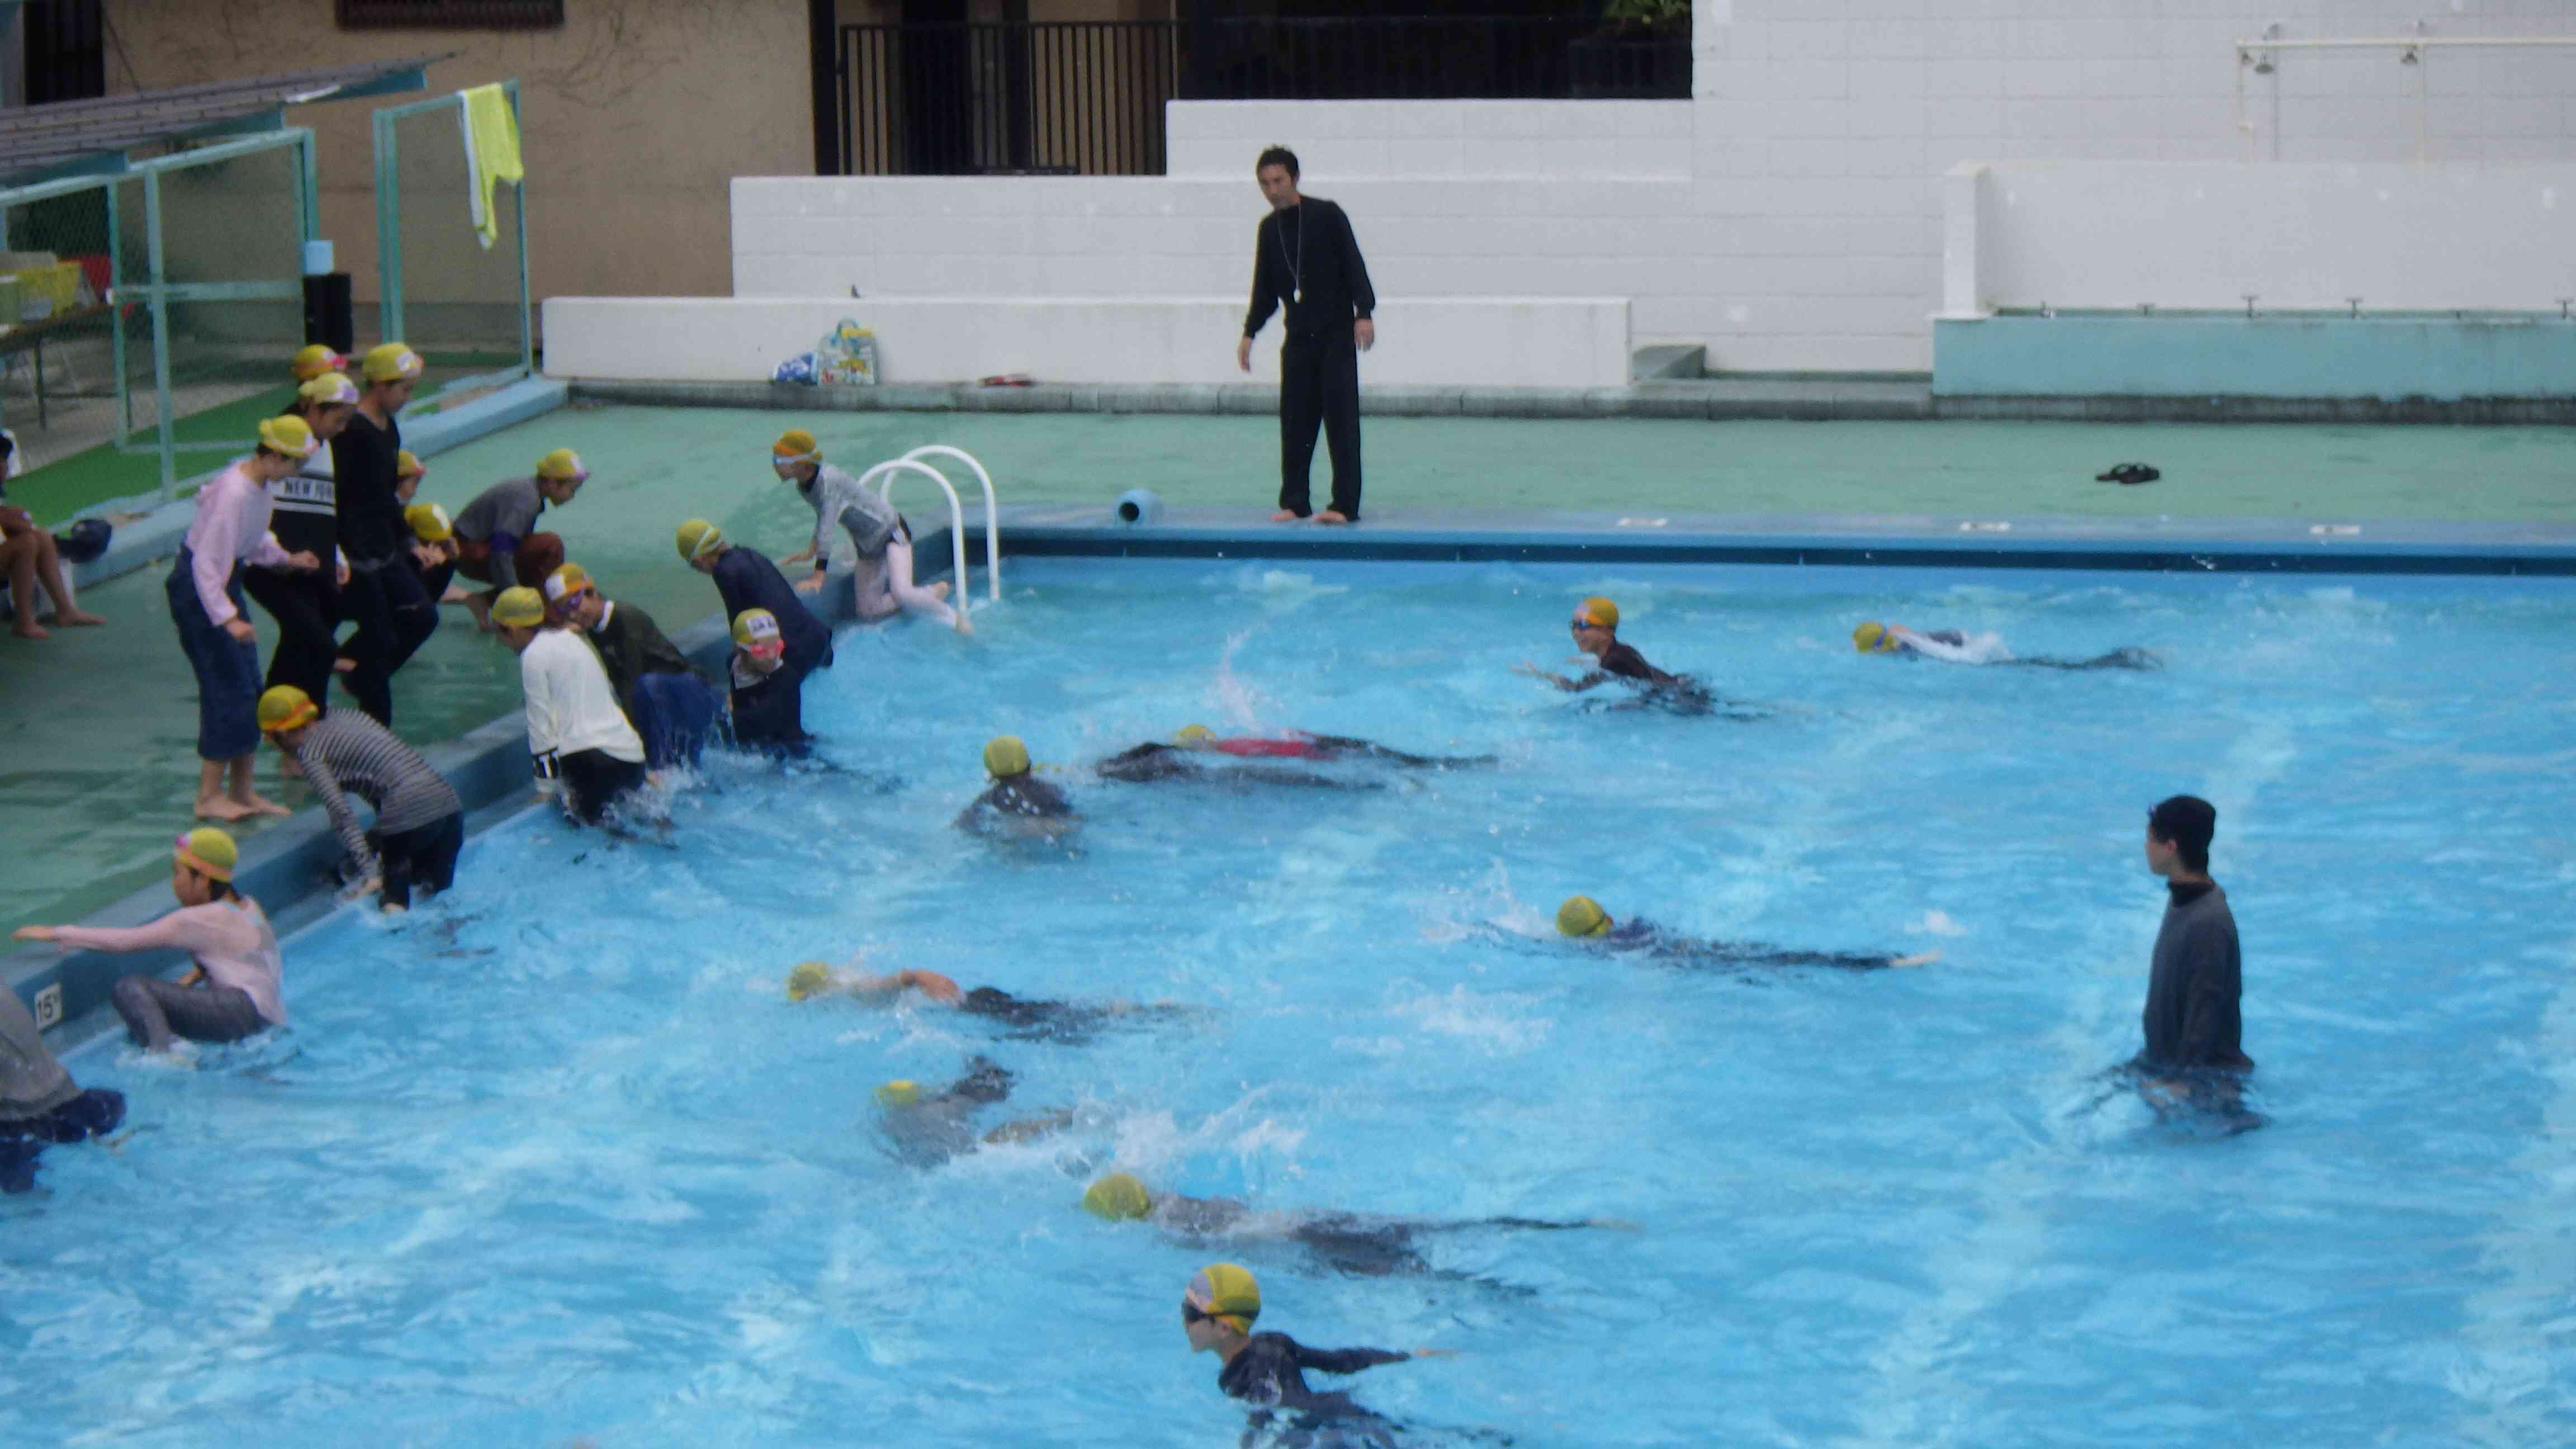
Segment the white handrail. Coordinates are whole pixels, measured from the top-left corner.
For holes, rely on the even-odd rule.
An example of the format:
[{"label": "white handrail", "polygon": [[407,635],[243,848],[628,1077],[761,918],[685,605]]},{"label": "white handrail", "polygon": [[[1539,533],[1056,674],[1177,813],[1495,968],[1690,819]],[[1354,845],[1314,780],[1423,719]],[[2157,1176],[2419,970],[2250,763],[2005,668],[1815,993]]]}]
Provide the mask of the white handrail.
[{"label": "white handrail", "polygon": [[859,481],[863,488],[883,475],[886,480],[877,486],[880,495],[889,499],[893,473],[907,470],[928,476],[939,485],[951,508],[951,538],[953,554],[953,568],[957,578],[956,607],[961,615],[967,612],[971,591],[963,539],[962,505],[954,489],[944,475],[926,464],[907,458],[899,458],[877,464],[861,475]]},{"label": "white handrail", "polygon": [[988,597],[997,603],[1001,598],[1000,578],[1001,562],[998,534],[998,504],[994,485],[988,472],[972,455],[951,445],[933,444],[915,448],[902,456],[907,461],[918,461],[926,455],[952,457],[963,462],[973,470],[982,487],[985,503],[988,582]]}]

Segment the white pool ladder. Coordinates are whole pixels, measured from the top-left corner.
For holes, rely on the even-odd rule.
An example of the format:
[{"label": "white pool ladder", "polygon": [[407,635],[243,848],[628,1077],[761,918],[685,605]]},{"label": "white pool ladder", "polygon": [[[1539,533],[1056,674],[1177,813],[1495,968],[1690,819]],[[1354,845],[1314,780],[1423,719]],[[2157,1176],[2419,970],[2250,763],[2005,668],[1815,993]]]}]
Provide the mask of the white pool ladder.
[{"label": "white pool ladder", "polygon": [[971,585],[966,562],[962,505],[948,478],[923,458],[944,457],[961,461],[972,469],[983,489],[989,601],[1001,600],[997,496],[989,473],[971,454],[950,445],[934,444],[915,448],[899,458],[882,462],[868,469],[859,480],[862,486],[874,485],[879,495],[890,503],[891,486],[896,476],[907,472],[927,476],[939,486],[951,509],[952,568],[956,577],[956,605],[962,614],[970,603]]}]

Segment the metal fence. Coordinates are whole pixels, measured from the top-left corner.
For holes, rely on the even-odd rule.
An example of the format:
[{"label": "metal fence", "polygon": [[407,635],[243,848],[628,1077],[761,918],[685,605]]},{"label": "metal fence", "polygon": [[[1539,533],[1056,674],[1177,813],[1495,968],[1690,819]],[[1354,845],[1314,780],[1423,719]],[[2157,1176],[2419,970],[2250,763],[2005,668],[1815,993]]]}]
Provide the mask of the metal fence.
[{"label": "metal fence", "polygon": [[842,26],[839,45],[840,170],[846,174],[1158,174],[1164,170],[1163,104],[1168,100],[1453,99],[1683,99],[1690,94],[1689,36],[1622,33],[1579,18],[1392,16],[1319,19],[921,24]]},{"label": "metal fence", "polygon": [[[492,194],[495,241],[485,246],[473,219],[473,185],[467,164],[460,94],[378,110],[373,114],[379,257],[377,317],[359,320],[362,335],[371,320],[380,339],[404,340],[430,364],[436,389],[486,387],[530,373],[534,346],[522,184],[497,184]],[[519,82],[501,82],[516,112]],[[528,142],[522,130],[523,166]]]},{"label": "metal fence", "polygon": [[[16,430],[33,466],[85,454],[124,496],[167,490],[195,466],[182,455],[235,453],[247,447],[262,411],[285,400],[284,358],[302,341],[301,252],[318,227],[311,133],[297,129],[136,161],[121,175],[60,180],[0,191],[0,219],[8,249],[0,262],[0,416]],[[94,459],[111,454],[136,459],[132,469]]]}]

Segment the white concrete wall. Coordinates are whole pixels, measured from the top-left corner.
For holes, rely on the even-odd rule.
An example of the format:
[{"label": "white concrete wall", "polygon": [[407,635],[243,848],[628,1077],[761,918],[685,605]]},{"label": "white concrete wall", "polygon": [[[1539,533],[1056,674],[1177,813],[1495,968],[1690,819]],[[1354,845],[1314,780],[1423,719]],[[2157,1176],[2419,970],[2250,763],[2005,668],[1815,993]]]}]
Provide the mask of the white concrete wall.
[{"label": "white concrete wall", "polygon": [[2576,164],[2445,167],[2381,164],[2213,164],[2012,162],[1984,168],[1974,197],[1954,191],[1952,237],[1967,236],[1974,253],[1976,306],[1951,295],[1944,313],[2028,307],[2240,309],[2252,293],[2258,309],[2347,309],[2355,297],[2366,311],[2498,310],[2548,312],[2576,293]]},{"label": "white concrete wall", "polygon": [[[1382,299],[1629,297],[1634,343],[1702,343],[1721,370],[1928,370],[1931,315],[1943,307],[1946,173],[1961,163],[2206,167],[2206,181],[2172,180],[2145,199],[2116,197],[2121,170],[2100,171],[2101,224],[2068,244],[2145,249],[2159,269],[2115,290],[2155,285],[2161,306],[2200,306],[2250,290],[2285,298],[2468,295],[2492,272],[2519,298],[2549,244],[2516,239],[2509,200],[2481,203],[2500,225],[2468,229],[2437,201],[2348,206],[2326,185],[2237,179],[2248,161],[2393,165],[2415,160],[2419,138],[2435,170],[2576,162],[2576,50],[2437,51],[2408,68],[2391,52],[2278,52],[2272,75],[2248,76],[2241,130],[2236,43],[2280,20],[2291,39],[2402,35],[2427,18],[2435,36],[2576,34],[2576,0],[2307,0],[1731,0],[1697,0],[1691,102],[1175,103],[1167,113],[1172,175],[1149,178],[1053,179],[747,178],[733,185],[734,289],[739,296],[1010,297],[1159,299],[1234,296],[1245,290],[1259,201],[1247,174],[1254,154],[1273,141],[1299,150],[1310,190],[1348,205]],[[2361,214],[2427,233],[2379,250],[2332,227]],[[2231,204],[2264,206],[2265,235],[2227,239]],[[2081,254],[2010,262],[2031,278],[2083,271]],[[2459,285],[2400,284],[2430,265]],[[2156,234],[2201,239],[2155,258]]]},{"label": "white concrete wall", "polygon": [[[825,296],[721,299],[550,298],[543,305],[547,373],[553,377],[672,381],[766,381],[780,362],[812,347],[844,317],[856,317],[877,334],[881,377],[888,384],[949,382],[1017,371],[1051,384],[1276,383],[1276,325],[1256,348],[1249,377],[1235,368],[1242,304],[1233,298],[920,297],[852,299]],[[1380,312],[1377,344],[1361,360],[1362,385],[1612,388],[1628,381],[1627,303],[1619,298],[1407,298]]]},{"label": "white concrete wall", "polygon": [[1367,101],[1321,105],[1293,102],[1174,102],[1166,105],[1167,175],[1247,182],[1260,151],[1282,143],[1297,153],[1302,171],[1320,177],[1530,177],[1579,176],[1684,179],[1691,177],[1694,124],[1691,104],[1684,101],[1484,101],[1431,103]]}]

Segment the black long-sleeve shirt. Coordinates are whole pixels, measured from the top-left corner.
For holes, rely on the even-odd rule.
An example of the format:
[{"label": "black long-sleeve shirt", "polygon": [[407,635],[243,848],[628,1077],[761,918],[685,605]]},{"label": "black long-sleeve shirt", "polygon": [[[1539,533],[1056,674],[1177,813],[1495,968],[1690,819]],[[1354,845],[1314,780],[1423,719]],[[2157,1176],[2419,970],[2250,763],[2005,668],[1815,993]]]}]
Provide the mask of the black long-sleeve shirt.
[{"label": "black long-sleeve shirt", "polygon": [[621,708],[634,719],[634,689],[643,675],[655,673],[686,673],[712,684],[712,680],[673,645],[646,612],[630,604],[611,601],[605,604],[602,620],[589,631],[589,640],[600,656]]},{"label": "black long-sleeve shirt", "polygon": [[2142,1017],[2145,1045],[2134,1064],[2147,1071],[2250,1071],[2255,1064],[2241,1051],[2241,958],[2238,935],[2225,894],[2213,881],[2169,885],[2170,899],[2153,952],[2151,978]]},{"label": "black long-sleeve shirt", "polygon": [[1256,265],[1244,336],[1256,336],[1282,301],[1287,303],[1285,325],[1291,336],[1321,336],[1339,330],[1345,335],[1353,320],[1371,318],[1377,300],[1348,218],[1337,203],[1309,196],[1284,211],[1274,210],[1260,221],[1256,236]]},{"label": "black long-sleeve shirt", "polygon": [[390,418],[379,427],[361,409],[331,442],[338,541],[352,563],[371,563],[394,556],[411,538],[397,491],[397,463],[402,444],[398,422]]},{"label": "black long-sleeve shirt", "polygon": [[713,572],[728,622],[748,608],[765,608],[774,616],[785,644],[785,661],[799,679],[819,667],[828,667],[833,657],[831,633],[807,608],[770,559],[754,550],[736,545],[725,550],[716,561]]},{"label": "black long-sleeve shirt", "polygon": [[1340,1374],[1355,1373],[1370,1367],[1409,1360],[1407,1353],[1365,1348],[1326,1350],[1307,1348],[1283,1333],[1266,1332],[1251,1335],[1244,1348],[1224,1364],[1219,1376],[1219,1387],[1229,1396],[1262,1405],[1293,1409],[1332,1409],[1348,1407],[1348,1401],[1337,1394],[1316,1394],[1304,1381],[1301,1369]]}]

